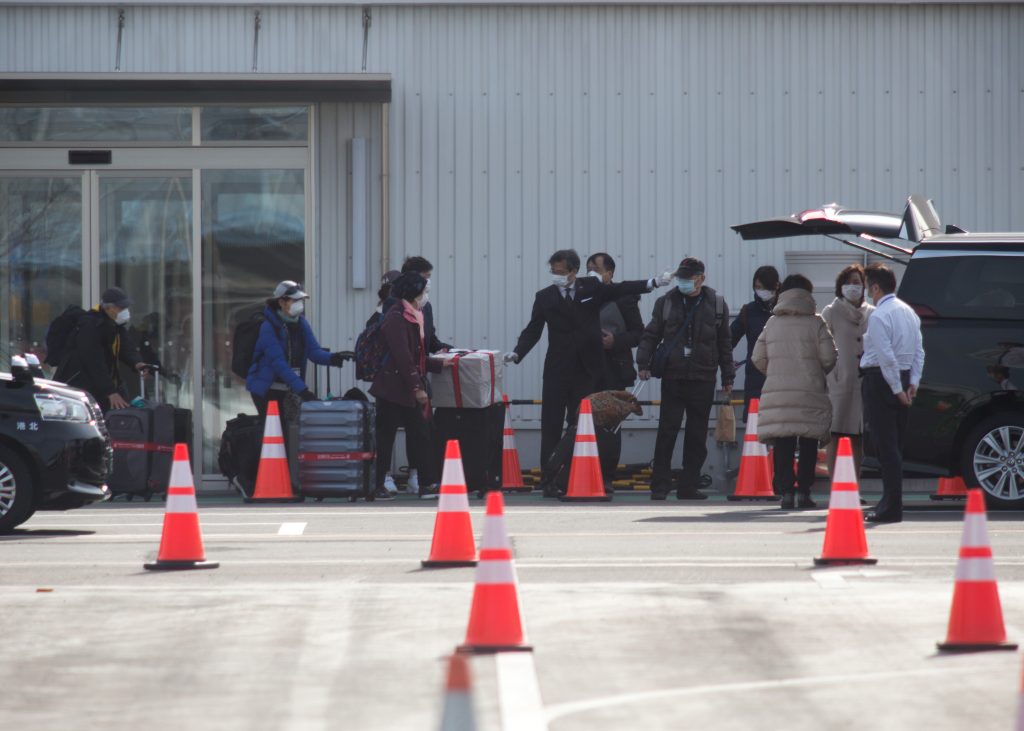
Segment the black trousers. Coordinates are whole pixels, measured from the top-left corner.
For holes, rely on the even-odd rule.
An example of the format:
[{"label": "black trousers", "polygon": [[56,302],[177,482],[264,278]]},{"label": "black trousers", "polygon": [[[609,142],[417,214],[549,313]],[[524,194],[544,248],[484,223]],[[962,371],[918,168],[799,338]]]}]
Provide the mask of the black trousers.
[{"label": "black trousers", "polygon": [[546,371],[544,375],[542,394],[540,465],[546,465],[563,435],[563,428],[575,426],[580,402],[596,390],[597,378],[586,370],[580,363],[575,368],[568,368],[558,371]]},{"label": "black trousers", "polygon": [[708,424],[715,393],[715,381],[663,379],[662,384],[661,406],[652,473],[652,486],[667,490],[669,486],[672,456],[679,431],[685,417],[685,428],[682,465],[683,473],[680,487],[684,490],[698,490],[701,469],[707,456],[707,442]]},{"label": "black trousers", "polygon": [[[861,387],[866,423],[875,447],[882,474],[883,496],[875,508],[875,513],[884,518],[902,519],[902,454],[908,422],[909,408],[901,404],[879,370],[869,369],[864,372]],[[909,388],[909,371],[900,371],[901,384],[904,389]]]},{"label": "black trousers", "polygon": [[438,482],[439,476],[435,461],[432,426],[424,415],[423,408],[419,406],[408,407],[379,398],[376,401],[376,429],[377,451],[376,487],[383,487],[384,478],[391,464],[396,434],[399,427],[404,428],[410,465],[415,465],[418,470],[419,484],[424,487]]},{"label": "black trousers", "polygon": [[[284,407],[283,402],[289,392],[275,389],[271,389],[262,397],[250,392],[252,400],[261,420],[261,432],[265,432],[265,421],[270,401],[272,400],[278,403],[279,414],[283,414]],[[289,434],[290,433],[282,417],[282,428],[286,449],[290,455]]]},{"label": "black trousers", "polygon": [[[773,443],[773,453],[774,473],[773,488],[776,495],[785,495],[793,492],[795,479],[799,493],[809,494],[814,482],[818,444],[817,439],[793,436],[775,439]],[[800,454],[796,477],[793,464],[798,444]]]}]

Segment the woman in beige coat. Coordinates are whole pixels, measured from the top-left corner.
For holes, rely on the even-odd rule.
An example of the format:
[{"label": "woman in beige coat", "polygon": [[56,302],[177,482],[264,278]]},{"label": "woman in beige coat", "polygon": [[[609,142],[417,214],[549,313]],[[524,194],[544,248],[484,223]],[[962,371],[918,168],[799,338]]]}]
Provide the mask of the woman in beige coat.
[{"label": "woman in beige coat", "polygon": [[[767,375],[760,402],[758,426],[758,439],[774,446],[774,491],[783,497],[782,508],[816,508],[809,492],[814,481],[818,444],[829,442],[832,420],[832,409],[826,387],[826,376],[835,366],[837,354],[833,339],[823,319],[816,314],[812,282],[800,275],[791,275],[783,281],[777,305],[755,345],[752,355],[754,366]],[[793,460],[798,445],[800,454],[796,480],[800,500],[794,500]]]},{"label": "woman in beige coat", "polygon": [[824,308],[821,314],[834,338],[838,352],[837,366],[829,375],[827,383],[832,406],[832,439],[828,448],[828,470],[832,476],[836,457],[836,446],[840,437],[848,437],[851,442],[856,473],[859,478],[863,452],[863,413],[859,369],[860,358],[863,353],[863,339],[873,307],[864,302],[864,270],[860,264],[850,264],[837,275],[835,290],[836,299]]}]

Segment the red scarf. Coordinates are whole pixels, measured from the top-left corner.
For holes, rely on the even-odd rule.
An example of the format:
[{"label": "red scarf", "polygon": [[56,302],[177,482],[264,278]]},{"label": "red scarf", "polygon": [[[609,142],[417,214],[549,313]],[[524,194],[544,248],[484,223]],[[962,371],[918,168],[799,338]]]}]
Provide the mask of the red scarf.
[{"label": "red scarf", "polygon": [[426,352],[425,335],[424,318],[423,313],[408,301],[402,299],[403,309],[403,315],[405,320],[418,326],[420,338],[420,350],[419,369],[421,374],[426,374]]}]

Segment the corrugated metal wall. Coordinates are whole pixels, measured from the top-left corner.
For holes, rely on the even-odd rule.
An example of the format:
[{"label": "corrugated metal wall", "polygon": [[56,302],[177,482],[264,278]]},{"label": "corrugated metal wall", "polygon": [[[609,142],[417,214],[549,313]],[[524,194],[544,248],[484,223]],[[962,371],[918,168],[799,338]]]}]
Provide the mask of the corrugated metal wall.
[{"label": "corrugated metal wall", "polygon": [[[374,7],[367,70],[393,74],[391,181],[392,264],[408,253],[422,253],[437,264],[433,295],[442,337],[463,345],[509,349],[528,317],[533,292],[547,281],[544,259],[556,248],[573,246],[583,253],[606,249],[621,261],[620,275],[639,278],[672,266],[687,252],[707,260],[710,283],[724,291],[734,310],[748,298],[750,273],[761,262],[783,267],[785,250],[832,248],[824,239],[740,244],[727,225],[835,200],[860,207],[898,210],[908,192],[933,196],[944,219],[973,229],[1024,228],[1024,6],[777,6],[718,7]],[[241,8],[127,8],[123,71],[248,71],[252,63],[253,11]],[[117,8],[0,8],[0,69],[8,71],[109,71],[114,65]],[[353,72],[361,68],[362,32],[359,8],[261,8],[260,72]],[[322,263],[344,271],[330,228],[341,187],[330,191],[328,171],[346,133],[371,122],[364,111],[322,110]],[[344,319],[324,326],[334,343],[373,308],[373,289],[343,296]],[[538,395],[542,351],[510,371],[508,391],[518,397]]]}]

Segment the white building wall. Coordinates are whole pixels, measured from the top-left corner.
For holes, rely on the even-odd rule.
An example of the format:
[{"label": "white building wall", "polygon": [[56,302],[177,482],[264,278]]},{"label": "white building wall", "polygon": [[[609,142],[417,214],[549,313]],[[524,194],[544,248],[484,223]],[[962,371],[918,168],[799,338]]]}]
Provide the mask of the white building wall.
[{"label": "white building wall", "polygon": [[[723,291],[735,311],[749,296],[751,273],[762,262],[785,267],[785,251],[839,248],[823,238],[744,244],[728,230],[728,224],[791,212],[834,200],[856,207],[899,210],[908,192],[932,196],[944,220],[977,230],[1024,228],[1024,6],[973,5],[373,7],[366,70],[392,74],[390,194],[392,266],[413,252],[425,255],[437,265],[433,295],[441,337],[459,345],[509,349],[528,318],[533,292],[547,283],[545,259],[556,248],[575,247],[583,254],[603,249],[617,257],[623,277],[644,277],[675,265],[685,253],[707,261],[709,283]],[[246,72],[253,66],[253,9],[241,7],[127,7],[122,70],[133,72]],[[115,61],[117,6],[0,8],[0,71],[111,71]],[[361,9],[357,7],[263,7],[258,66],[260,72],[353,72],[362,69]],[[513,397],[537,397],[544,346],[508,374],[507,389]],[[333,306],[343,310],[345,327],[361,324],[375,303],[374,288],[350,293],[345,275]],[[343,148],[340,133],[321,130],[322,154]],[[344,328],[327,320],[322,324],[337,348]],[[379,256],[373,256],[372,283],[379,277]],[[323,224],[322,246],[336,246]]]}]

